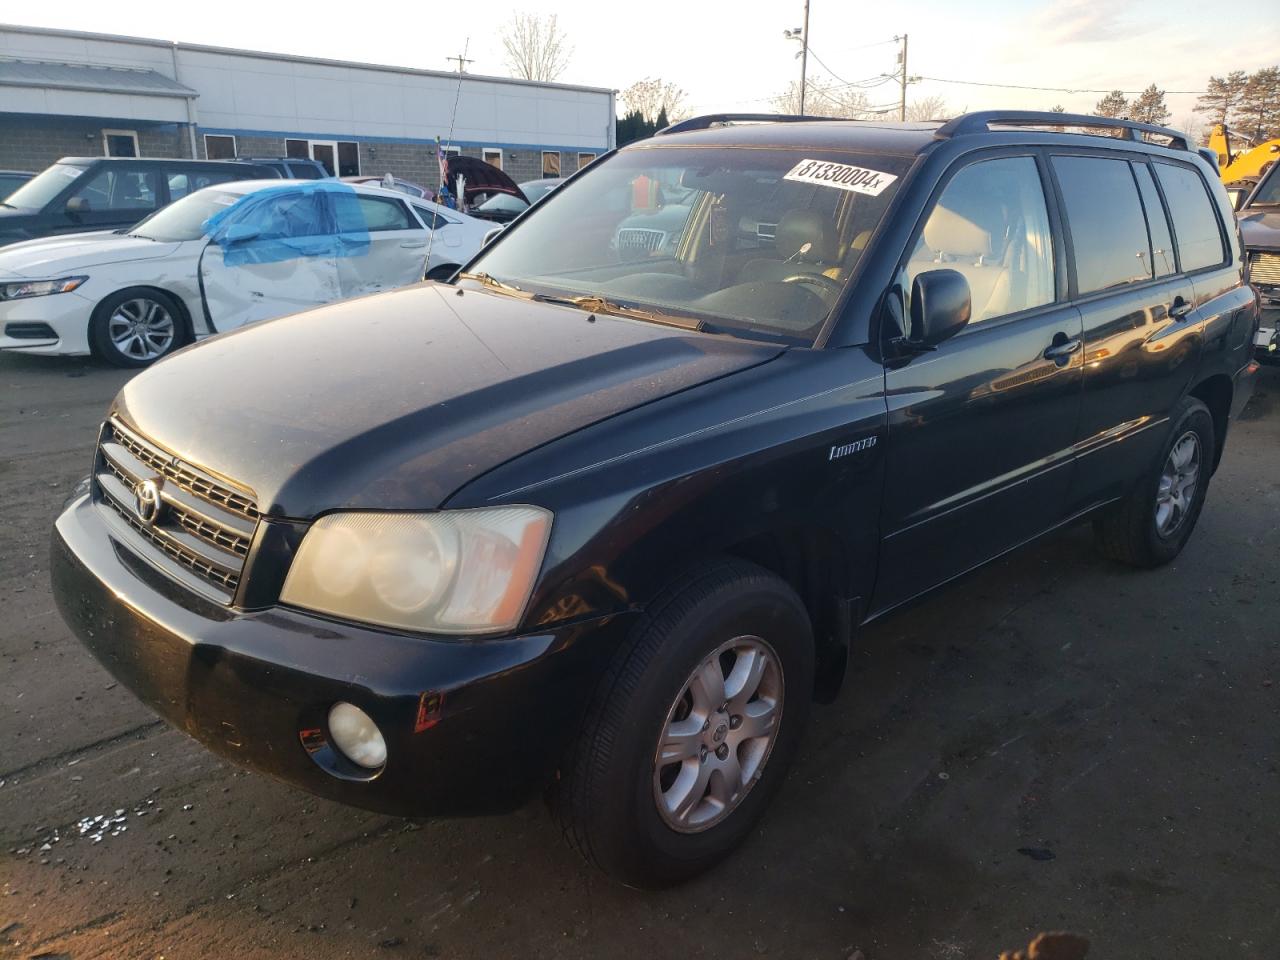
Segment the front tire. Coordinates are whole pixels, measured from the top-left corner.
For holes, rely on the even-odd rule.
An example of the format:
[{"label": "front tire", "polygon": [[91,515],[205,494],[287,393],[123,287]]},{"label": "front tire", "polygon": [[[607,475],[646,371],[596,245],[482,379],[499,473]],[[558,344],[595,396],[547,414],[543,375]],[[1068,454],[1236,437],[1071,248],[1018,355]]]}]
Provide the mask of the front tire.
[{"label": "front tire", "polygon": [[174,351],[183,344],[185,331],[180,308],[172,296],[162,291],[146,288],[131,288],[109,295],[95,308],[90,324],[90,342],[96,354],[114,366],[129,368],[145,367]]},{"label": "front tire", "polygon": [[1094,520],[1098,549],[1112,559],[1140,568],[1153,568],[1166,564],[1178,556],[1194,529],[1205,499],[1216,450],[1216,442],[1213,419],[1207,407],[1193,396],[1182,399],[1171,420],[1173,426],[1154,466],[1144,476],[1127,498]]},{"label": "front tire", "polygon": [[652,606],[607,671],[559,788],[558,809],[568,837],[587,859],[621,882],[643,888],[670,885],[705,871],[735,848],[752,828],[785,778],[806,721],[813,689],[814,647],[810,623],[801,601],[787,584],[758,566],[728,560],[687,579]]}]

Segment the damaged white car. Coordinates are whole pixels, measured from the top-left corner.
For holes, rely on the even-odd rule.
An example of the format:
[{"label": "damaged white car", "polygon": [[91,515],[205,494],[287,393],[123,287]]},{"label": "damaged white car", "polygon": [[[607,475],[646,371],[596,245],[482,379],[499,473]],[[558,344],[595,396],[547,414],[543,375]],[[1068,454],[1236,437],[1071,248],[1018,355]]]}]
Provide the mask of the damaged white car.
[{"label": "damaged white car", "polygon": [[118,366],[145,366],[192,340],[330,302],[399,287],[425,279],[446,279],[477,252],[493,224],[382,188],[329,181],[248,181],[207,187],[169,205],[125,232],[65,235],[10,245],[0,250],[0,349],[36,354],[96,355]]}]

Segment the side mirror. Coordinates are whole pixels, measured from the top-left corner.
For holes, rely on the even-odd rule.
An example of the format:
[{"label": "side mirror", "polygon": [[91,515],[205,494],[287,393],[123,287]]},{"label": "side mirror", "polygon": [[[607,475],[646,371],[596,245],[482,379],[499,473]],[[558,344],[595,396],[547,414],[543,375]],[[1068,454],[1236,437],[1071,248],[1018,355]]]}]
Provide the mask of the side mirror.
[{"label": "side mirror", "polygon": [[257,238],[261,232],[259,228],[248,224],[241,223],[231,225],[224,233],[222,239],[226,242],[232,244],[246,242]]},{"label": "side mirror", "polygon": [[971,316],[971,292],[966,278],[956,270],[938,269],[919,273],[912,283],[910,314],[910,344],[926,349],[933,349],[940,343],[953,336],[966,326]]},{"label": "side mirror", "polygon": [[65,209],[68,214],[76,216],[89,212],[90,206],[87,200],[80,196],[76,196],[71,198],[67,201]]},{"label": "side mirror", "polygon": [[488,246],[493,240],[497,238],[504,229],[504,226],[498,226],[487,231],[483,237],[481,243],[481,248]]},{"label": "side mirror", "polygon": [[1247,189],[1239,188],[1241,189],[1229,189],[1228,193],[1233,211],[1239,211],[1242,207],[1250,191]]}]

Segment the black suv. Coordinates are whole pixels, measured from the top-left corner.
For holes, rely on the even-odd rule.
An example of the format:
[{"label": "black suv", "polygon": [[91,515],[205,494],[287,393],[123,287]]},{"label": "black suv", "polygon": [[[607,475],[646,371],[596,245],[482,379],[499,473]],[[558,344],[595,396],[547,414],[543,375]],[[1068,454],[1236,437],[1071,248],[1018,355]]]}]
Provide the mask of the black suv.
[{"label": "black suv", "polygon": [[271,168],[231,162],[172,159],[100,158],[64,157],[0,201],[0,245],[58,234],[127,228],[170,202],[206,186],[234,180],[274,179],[280,176]]},{"label": "black suv", "polygon": [[[858,627],[1046,532],[1088,517],[1106,554],[1142,568],[1170,562],[1192,534],[1233,415],[1249,397],[1258,309],[1225,193],[1211,165],[1174,130],[1066,114],[978,113],[940,125],[798,120],[747,124],[725,116],[688,121],[596,161],[503,232],[456,277],[256,325],[175,354],[125,385],[102,427],[92,474],[55,523],[52,571],[61,614],[106,667],[162,716],[222,755],[341,802],[407,815],[509,810],[548,784],[568,835],[592,861],[630,884],[665,884],[704,869],[743,839],[786,775],[813,699],[835,694]],[[621,223],[639,232],[661,221],[663,243],[615,243]]]}]

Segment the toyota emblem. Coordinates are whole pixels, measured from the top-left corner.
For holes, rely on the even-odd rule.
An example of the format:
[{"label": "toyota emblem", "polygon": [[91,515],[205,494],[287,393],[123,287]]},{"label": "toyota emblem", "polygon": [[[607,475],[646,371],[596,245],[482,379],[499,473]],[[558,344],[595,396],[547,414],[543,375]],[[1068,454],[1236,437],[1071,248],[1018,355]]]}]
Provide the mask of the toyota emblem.
[{"label": "toyota emblem", "polygon": [[148,525],[154,524],[158,518],[162,504],[159,483],[151,478],[139,482],[134,489],[137,513],[142,522]]}]

